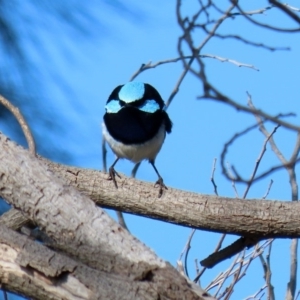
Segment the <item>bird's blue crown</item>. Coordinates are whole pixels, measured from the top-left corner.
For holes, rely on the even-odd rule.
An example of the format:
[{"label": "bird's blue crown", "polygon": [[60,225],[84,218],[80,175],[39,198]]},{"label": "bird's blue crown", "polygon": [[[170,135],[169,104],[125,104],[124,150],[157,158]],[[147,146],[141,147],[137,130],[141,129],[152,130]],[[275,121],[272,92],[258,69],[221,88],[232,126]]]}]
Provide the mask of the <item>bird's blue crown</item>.
[{"label": "bird's blue crown", "polygon": [[145,84],[141,82],[131,82],[124,84],[121,88],[118,94],[120,99],[126,103],[131,103],[139,100],[142,99],[145,93]]},{"label": "bird's blue crown", "polygon": [[105,107],[107,113],[118,113],[123,107],[130,106],[137,108],[141,111],[149,113],[153,113],[164,108],[164,103],[161,97],[157,91],[151,85],[140,82],[130,82],[123,85],[117,87],[112,93],[109,98]]}]

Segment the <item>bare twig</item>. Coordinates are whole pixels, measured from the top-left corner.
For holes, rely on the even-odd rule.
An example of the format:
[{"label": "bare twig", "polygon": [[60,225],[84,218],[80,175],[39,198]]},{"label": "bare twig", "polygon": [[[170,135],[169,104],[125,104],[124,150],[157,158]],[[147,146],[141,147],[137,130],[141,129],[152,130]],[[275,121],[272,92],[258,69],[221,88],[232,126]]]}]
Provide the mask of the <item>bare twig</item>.
[{"label": "bare twig", "polygon": [[278,8],[288,15],[288,16],[300,25],[300,19],[296,14],[291,11],[290,6],[283,4],[275,0],[269,0],[270,3]]},{"label": "bare twig", "polygon": [[289,281],[287,287],[286,299],[289,300],[293,300],[295,295],[296,290],[297,276],[297,261],[298,239],[292,239],[290,249],[290,276]]},{"label": "bare twig", "polygon": [[[244,135],[258,126],[262,132],[264,127],[263,124],[266,120],[261,118],[260,116],[256,115],[256,118],[259,118],[259,122],[255,124],[248,127],[242,131],[236,134],[227,142],[225,144],[221,154],[221,162],[222,172],[229,180],[233,180],[237,182],[242,182],[248,184],[250,181],[241,177],[233,166],[232,169],[234,171],[234,175],[228,171],[228,167],[225,167],[225,158],[229,148],[234,142],[238,138]],[[252,179],[252,183],[261,179],[275,171],[284,168],[288,167],[290,163],[285,160],[281,164],[272,167],[268,170],[264,172]],[[269,132],[263,131],[265,135],[269,142],[273,150],[277,152],[280,156],[280,151],[274,145],[272,134],[271,137]],[[295,163],[297,163],[300,159],[300,158],[297,158],[297,153],[298,152],[294,151]],[[277,118],[282,117],[290,116],[292,114],[281,114],[276,116]],[[248,105],[252,104],[250,97],[248,100]]]},{"label": "bare twig", "polygon": [[262,252],[259,256],[263,269],[264,273],[264,277],[266,284],[268,295],[268,300],[275,300],[274,289],[273,285],[271,283],[271,272],[270,259],[272,243],[271,241],[268,248],[269,249],[266,256],[266,260],[263,256],[263,254]]},{"label": "bare twig", "polygon": [[[222,234],[218,243],[213,253],[215,253],[219,251],[222,246],[222,244],[226,236],[226,234]],[[195,282],[199,282],[198,281],[205,271],[206,271],[207,267],[204,267],[200,270],[202,271],[197,271],[197,275],[193,281]]]},{"label": "bare twig", "polygon": [[178,261],[181,261],[182,259],[183,254],[185,253],[184,264],[185,273],[187,277],[189,277],[187,265],[187,261],[189,252],[191,247],[191,242],[194,234],[196,230],[197,229],[192,229],[192,230],[185,246],[182,252],[181,253]]},{"label": "bare twig", "polygon": [[286,3],[282,4],[284,5],[290,9],[290,10],[294,10],[295,11],[300,12],[300,8],[294,7]]},{"label": "bare twig", "polygon": [[[258,257],[266,248],[270,244],[270,240],[265,241],[260,245],[257,244],[255,248],[250,252],[249,253],[242,256],[241,257],[241,253],[239,253],[226,271],[222,272],[216,276],[216,277],[206,288],[207,291],[212,289],[218,286],[218,290],[217,290],[215,295],[216,295],[221,291],[222,286],[227,279],[232,276],[235,276],[239,270],[238,270],[240,266],[241,261],[244,269],[243,270],[238,277],[236,282],[238,281],[244,276],[252,261]],[[225,296],[228,290],[226,287],[222,294],[217,295],[219,300],[221,296]]]},{"label": "bare twig", "polygon": [[0,103],[8,109],[14,116],[20,125],[26,139],[28,146],[29,150],[33,156],[34,155],[36,154],[35,145],[34,139],[30,129],[24,117],[21,113],[19,109],[16,107],[9,101],[2,96],[0,94]]},{"label": "bare twig", "polygon": [[[299,27],[293,28],[284,28],[272,26],[264,23],[259,22],[250,17],[246,14],[243,16],[250,22],[258,26],[275,31],[282,32],[296,33],[300,31],[300,29]],[[242,13],[243,11],[239,5],[236,5],[237,9]],[[293,19],[299,23],[296,18],[293,17]],[[291,16],[292,12],[290,12],[289,16]],[[272,2],[271,0],[268,1],[271,2]],[[277,0],[276,3],[278,3]]]},{"label": "bare twig", "polygon": [[229,178],[230,176],[231,180],[232,186],[234,190],[236,198],[239,198],[239,195],[235,184],[235,180],[233,175],[232,174],[233,169],[231,165],[230,165],[228,161],[227,164],[226,175],[227,173]]},{"label": "bare twig", "polygon": [[245,250],[242,254],[242,258],[241,258],[239,263],[238,265],[237,272],[234,274],[232,283],[230,285],[226,290],[226,294],[227,294],[224,298],[224,300],[228,300],[231,295],[233,291],[233,287],[234,287],[238,280],[242,270],[244,257],[245,255]]},{"label": "bare twig", "polygon": [[129,231],[129,230],[125,221],[123,213],[120,211],[116,210],[117,218],[118,218],[118,222],[122,227],[128,231]]},{"label": "bare twig", "polygon": [[234,39],[243,43],[247,45],[264,49],[271,51],[289,51],[290,49],[290,47],[278,47],[266,45],[263,43],[250,41],[243,37],[238,35],[230,34],[222,35],[224,34],[221,34],[217,33],[213,36],[222,39]]},{"label": "bare twig", "polygon": [[[261,299],[264,294],[265,293],[261,293],[266,289],[267,286],[265,285],[261,287],[254,295],[250,296],[249,295],[246,299],[245,297],[245,300],[257,300]],[[256,298],[260,295],[258,294],[262,294],[260,296],[260,298]]]},{"label": "bare twig", "polygon": [[192,57],[193,56],[187,56],[185,57],[181,57],[159,61],[155,63],[153,63],[150,61],[146,64],[142,64],[138,70],[134,72],[132,76],[131,76],[129,81],[132,81],[143,72],[147,70],[155,68],[158,66],[165,64],[171,63],[175,63],[183,59],[188,59]]},{"label": "bare twig", "polygon": [[[261,110],[247,107],[247,106],[242,105],[230,99],[218,91],[214,88],[210,86],[209,87],[212,91],[210,93],[206,93],[202,96],[199,96],[198,99],[209,99],[219,101],[229,105],[235,108],[240,111],[243,111],[249,113],[253,115],[257,115],[263,118],[271,121],[276,124],[279,124],[284,127],[293,130],[297,132],[300,132],[300,127],[282,120],[280,119],[276,116],[272,116],[268,114]],[[212,95],[211,93],[216,93],[216,96]]]},{"label": "bare twig", "polygon": [[242,63],[235,60],[230,59],[221,57],[219,56],[207,54],[203,54],[205,55],[200,55],[200,57],[205,58],[213,58],[218,60],[222,62],[228,62],[233,64],[239,67],[244,67],[253,69],[257,71],[259,71],[259,69],[252,65]]},{"label": "bare twig", "polygon": [[273,182],[273,180],[271,179],[266,192],[264,196],[263,195],[262,199],[266,199],[266,198],[268,195],[272,186]]},{"label": "bare twig", "polygon": [[[244,244],[245,240],[248,244],[248,240],[245,236],[245,238],[241,238],[231,245],[219,251],[212,254],[207,258],[201,262],[201,264],[207,267],[207,263],[213,262],[212,264],[213,266],[227,258],[231,257],[235,254],[241,251],[246,247],[251,247],[255,245],[258,241],[259,239],[255,238],[251,239],[250,243],[247,246]],[[279,125],[275,127],[273,131],[269,134],[264,142],[261,152],[257,160],[256,161],[254,168],[247,185],[243,195],[243,199],[245,199],[252,184],[258,169],[260,163],[266,150],[266,144],[276,131],[276,130]],[[230,168],[228,167],[226,171],[230,173]],[[269,188],[270,190],[270,185]]]},{"label": "bare twig", "polygon": [[261,152],[259,155],[258,159],[256,161],[255,166],[253,172],[248,181],[243,197],[243,199],[245,199],[252,184],[256,174],[261,161],[266,150],[266,146],[271,137],[273,136],[280,125],[277,125],[273,130],[266,138],[263,145]]},{"label": "bare twig", "polygon": [[[239,253],[236,257],[233,263],[229,268],[229,269],[224,272],[222,272],[209,284],[208,288],[211,289],[218,286],[217,292],[214,294],[217,295],[217,300],[230,295],[230,286],[234,287],[237,282],[241,280],[245,275],[252,261],[258,257],[266,248],[270,243],[270,241],[264,241],[261,246],[257,244],[255,248],[251,252],[246,255],[244,250],[243,253]],[[227,286],[221,294],[221,287],[228,278],[233,276],[232,282],[228,288]]]},{"label": "bare twig", "polygon": [[208,291],[213,288],[217,286],[218,286],[218,288],[215,294],[215,297],[217,294],[221,289],[225,281],[231,274],[231,273],[239,258],[239,255],[237,255],[233,262],[231,264],[229,268],[224,272],[223,272],[218,276],[217,276],[216,280],[212,281],[205,289],[207,291]]},{"label": "bare twig", "polygon": [[212,172],[211,177],[210,179],[213,185],[214,189],[214,193],[218,196],[217,186],[214,179],[214,175],[216,168],[216,166],[217,158],[214,158]]},{"label": "bare twig", "polygon": [[[295,170],[296,164],[299,160],[298,156],[300,151],[300,133],[298,133],[294,149],[292,154],[289,160],[287,160],[277,146],[273,138],[270,138],[270,142],[272,149],[278,158],[281,162],[283,167],[287,170],[289,177],[289,181],[291,186],[292,194],[292,201],[298,201],[298,187]],[[296,290],[297,274],[297,256],[298,240],[294,238],[291,243],[291,254],[290,275],[290,279],[288,283],[287,288],[286,299],[290,300],[294,299]],[[257,122],[262,133],[266,136],[269,134],[264,125],[259,115],[255,115]],[[248,106],[254,107],[250,94],[248,94],[249,97],[248,102]]]},{"label": "bare twig", "polygon": [[[153,63],[150,60],[147,64],[143,63],[138,70],[134,72],[129,81],[132,81],[144,71],[158,67],[158,66],[170,63],[175,63],[182,60],[195,58],[193,57],[195,56],[182,56],[184,57],[180,57],[169,59],[164,60]],[[235,60],[221,57],[216,55],[208,54],[202,54],[197,56],[204,58],[210,58],[218,60],[221,62],[228,62],[233,64],[239,67],[244,67],[253,69],[257,71],[260,71],[256,67],[252,65],[239,62]]]}]

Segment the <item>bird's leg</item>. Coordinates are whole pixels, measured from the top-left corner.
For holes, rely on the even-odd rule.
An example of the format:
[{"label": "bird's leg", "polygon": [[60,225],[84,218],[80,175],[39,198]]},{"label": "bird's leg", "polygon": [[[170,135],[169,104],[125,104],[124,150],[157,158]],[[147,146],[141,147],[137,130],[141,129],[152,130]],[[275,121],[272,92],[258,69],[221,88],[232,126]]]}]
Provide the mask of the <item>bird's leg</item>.
[{"label": "bird's leg", "polygon": [[155,166],[154,161],[149,161],[150,163],[153,167],[155,171],[158,176],[158,180],[156,181],[155,186],[158,185],[159,185],[159,193],[158,197],[160,198],[161,197],[163,193],[163,189],[167,189],[167,188],[164,183],[163,180],[163,179],[160,175],[156,167]]},{"label": "bird's leg", "polygon": [[114,167],[118,161],[119,159],[119,158],[118,156],[112,165],[109,169],[109,175],[108,180],[113,180],[115,187],[118,188],[118,187],[115,176],[117,175],[120,179],[122,177],[115,171]]}]

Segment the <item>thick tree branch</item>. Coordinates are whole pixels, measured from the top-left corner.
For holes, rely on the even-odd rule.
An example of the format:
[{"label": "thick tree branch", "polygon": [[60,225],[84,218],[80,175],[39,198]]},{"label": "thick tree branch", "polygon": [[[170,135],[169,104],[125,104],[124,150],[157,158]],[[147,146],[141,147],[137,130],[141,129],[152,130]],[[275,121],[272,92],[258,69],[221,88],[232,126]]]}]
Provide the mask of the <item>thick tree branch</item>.
[{"label": "thick tree branch", "polygon": [[[34,299],[131,299],[159,299],[162,292],[155,288],[155,281],[161,280],[165,275],[163,269],[154,270],[151,276],[156,277],[154,280],[134,280],[125,275],[118,275],[93,269],[60,253],[56,253],[39,243],[37,243],[26,237],[9,229],[0,224],[0,280],[2,287],[13,292],[28,296]],[[172,281],[177,286],[184,283],[185,279],[178,274]],[[204,299],[196,297],[188,297],[184,299]],[[174,297],[170,299],[182,299]],[[173,276],[172,272],[167,275]]]},{"label": "thick tree branch", "polygon": [[107,174],[98,171],[59,165],[43,159],[48,166],[48,168],[61,177],[65,179],[68,184],[72,185],[88,196],[98,204],[103,207],[117,209],[130,213],[190,227],[211,231],[229,233],[247,236],[254,235],[261,238],[274,237],[295,237],[300,236],[300,222],[298,217],[300,213],[300,203],[291,203],[283,201],[254,200],[246,200],[199,194],[178,190],[168,187],[168,191],[164,194],[162,198],[157,198],[157,193],[152,184],[123,176],[119,183],[119,189],[115,189],[111,182],[107,180]]},{"label": "thick tree branch", "polygon": [[[210,231],[223,232],[247,236],[256,236],[261,238],[276,237],[290,238],[300,236],[300,202],[293,203],[282,201],[254,200],[245,200],[198,194],[169,188],[162,198],[157,198],[157,193],[152,184],[123,176],[119,181],[119,189],[115,189],[111,182],[107,180],[107,174],[94,170],[83,169],[56,164],[41,158],[42,163],[47,164],[48,169],[63,178],[65,183],[75,187],[98,204],[104,207],[116,209],[131,213],[186,226]],[[33,203],[32,197],[26,196],[26,187],[30,189],[45,171],[41,164],[25,150],[6,139],[1,134],[0,139],[0,194],[5,198],[11,197],[11,201],[39,225],[46,226],[39,220],[43,219],[42,212],[38,210],[38,203]],[[55,194],[55,185],[58,181],[53,175],[48,172],[46,177],[49,182],[43,183],[42,189],[38,190],[37,202],[42,201],[49,189]],[[70,194],[69,210],[73,209],[78,197],[72,188],[65,186],[65,191],[58,190],[58,195]],[[83,209],[91,219],[96,218],[94,205],[87,200],[78,208],[79,214]],[[57,208],[55,213],[59,214],[59,201],[55,198],[53,203],[46,204],[51,212],[52,205]],[[8,184],[12,184],[19,190],[15,196]],[[72,219],[74,228],[80,229],[82,224]],[[117,232],[121,229],[113,223],[111,230]],[[50,229],[52,235],[58,235]],[[42,169],[37,172],[37,166]],[[95,233],[99,231],[98,226]],[[92,231],[88,230],[91,236]],[[66,232],[62,232],[63,237]],[[25,198],[29,198],[27,202]]]},{"label": "thick tree branch", "polygon": [[[148,294],[143,295],[144,299],[166,298],[175,299],[204,299],[204,292],[197,288],[183,277],[170,265],[157,257],[152,251],[117,224],[104,212],[85,196],[71,186],[65,184],[50,171],[46,170],[45,166],[26,150],[12,142],[0,133],[0,196],[20,210],[55,242],[52,246],[67,254],[86,266],[113,276],[120,276],[130,281],[129,285],[134,282],[149,282],[151,288]],[[113,293],[115,288],[112,286],[109,290]],[[152,296],[153,289],[158,296]],[[117,299],[112,296],[106,299]],[[0,243],[5,245],[6,241],[4,240]],[[73,272],[69,268],[66,272]]]}]

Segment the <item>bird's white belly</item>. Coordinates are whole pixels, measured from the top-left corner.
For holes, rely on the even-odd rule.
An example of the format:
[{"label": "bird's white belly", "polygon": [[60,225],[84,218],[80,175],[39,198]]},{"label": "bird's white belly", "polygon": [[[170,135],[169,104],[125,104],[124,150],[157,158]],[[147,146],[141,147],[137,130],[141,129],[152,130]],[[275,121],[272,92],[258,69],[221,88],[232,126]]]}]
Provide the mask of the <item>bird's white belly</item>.
[{"label": "bird's white belly", "polygon": [[160,150],[164,141],[166,133],[164,124],[161,126],[157,134],[150,140],[142,144],[138,144],[126,145],[120,142],[115,140],[109,133],[104,123],[102,124],[103,134],[104,138],[111,148],[114,153],[120,158],[125,158],[134,162],[137,163],[145,159],[154,160],[156,156]]}]

